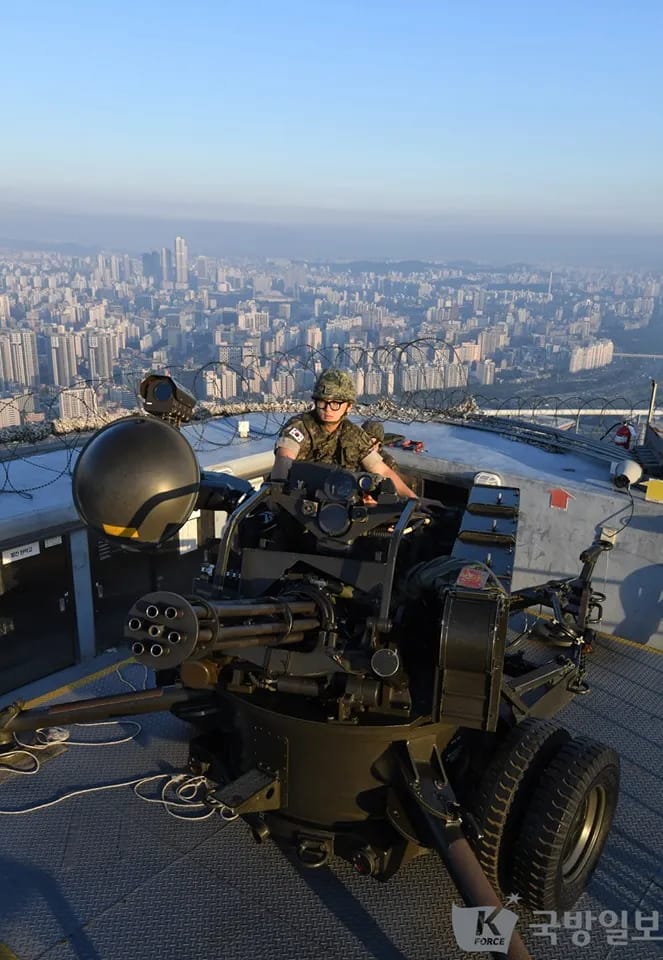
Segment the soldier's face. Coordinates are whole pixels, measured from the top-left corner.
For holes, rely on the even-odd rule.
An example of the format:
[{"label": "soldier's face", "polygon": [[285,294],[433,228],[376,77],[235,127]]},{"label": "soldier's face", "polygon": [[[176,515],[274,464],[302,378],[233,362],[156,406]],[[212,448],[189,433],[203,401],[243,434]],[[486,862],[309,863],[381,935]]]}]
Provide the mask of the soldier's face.
[{"label": "soldier's face", "polygon": [[[349,411],[351,404],[346,402],[332,401],[316,399],[315,402],[316,413],[321,423],[328,427],[333,427],[337,425]],[[339,409],[331,409],[336,406]]]}]

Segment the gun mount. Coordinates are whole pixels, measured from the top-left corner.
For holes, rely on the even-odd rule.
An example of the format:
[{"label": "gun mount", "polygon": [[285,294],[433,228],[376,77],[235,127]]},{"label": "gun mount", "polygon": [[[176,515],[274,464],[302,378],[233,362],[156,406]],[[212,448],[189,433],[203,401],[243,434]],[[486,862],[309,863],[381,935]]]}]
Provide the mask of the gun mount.
[{"label": "gun mount", "polygon": [[[75,500],[84,519],[131,547],[155,543],[173,534],[195,506],[229,512],[215,566],[199,577],[190,595],[161,590],[139,597],[127,615],[125,636],[136,659],[157,672],[158,690],[26,712],[17,704],[0,713],[0,743],[11,744],[14,731],[168,708],[198,730],[190,746],[190,767],[210,779],[208,802],[224,819],[245,818],[259,843],[270,837],[295,850],[302,864],[319,868],[334,854],[349,860],[360,873],[387,880],[407,859],[431,848],[442,856],[467,903],[500,905],[495,891],[518,894],[538,909],[568,908],[582,892],[600,856],[616,805],[620,769],[616,753],[593,741],[577,740],[550,719],[577,694],[588,692],[586,655],[604,598],[593,590],[591,579],[598,557],[612,545],[600,542],[584,552],[579,576],[510,592],[517,540],[519,492],[513,487],[473,486],[462,507],[398,499],[389,480],[324,464],[294,463],[287,481],[265,483],[257,491],[229,476],[200,474],[182,435],[166,422],[134,417],[101,429],[81,453],[74,476]],[[552,611],[544,630],[526,629],[513,639],[513,620],[535,603]],[[555,765],[566,761],[574,780],[573,797],[549,797]],[[535,840],[552,817],[563,837],[543,858]],[[138,482],[129,490],[127,463],[138,462]],[[521,942],[514,937],[509,956],[527,956]]]}]

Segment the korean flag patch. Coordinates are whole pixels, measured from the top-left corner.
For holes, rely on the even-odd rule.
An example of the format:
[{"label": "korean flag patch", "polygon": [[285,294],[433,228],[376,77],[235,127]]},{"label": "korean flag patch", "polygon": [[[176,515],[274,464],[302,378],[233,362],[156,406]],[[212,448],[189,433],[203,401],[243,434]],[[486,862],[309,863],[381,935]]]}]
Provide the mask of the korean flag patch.
[{"label": "korean flag patch", "polygon": [[288,435],[298,442],[298,443],[302,443],[304,440],[304,434],[300,430],[295,427],[293,427],[288,431]]}]

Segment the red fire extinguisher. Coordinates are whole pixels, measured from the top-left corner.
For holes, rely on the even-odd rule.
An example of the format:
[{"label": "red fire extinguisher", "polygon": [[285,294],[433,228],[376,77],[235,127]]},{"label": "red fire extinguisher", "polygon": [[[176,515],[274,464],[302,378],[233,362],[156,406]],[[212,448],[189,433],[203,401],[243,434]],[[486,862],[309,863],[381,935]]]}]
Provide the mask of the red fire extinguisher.
[{"label": "red fire extinguisher", "polygon": [[634,446],[637,438],[637,432],[633,424],[627,421],[626,421],[620,425],[615,434],[614,443],[622,449],[627,450]]}]

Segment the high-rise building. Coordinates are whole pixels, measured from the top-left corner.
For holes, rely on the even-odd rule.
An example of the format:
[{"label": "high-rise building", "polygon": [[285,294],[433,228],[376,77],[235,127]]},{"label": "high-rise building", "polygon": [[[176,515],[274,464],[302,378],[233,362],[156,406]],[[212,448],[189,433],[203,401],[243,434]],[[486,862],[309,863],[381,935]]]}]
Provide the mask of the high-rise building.
[{"label": "high-rise building", "polygon": [[382,374],[380,370],[376,369],[371,369],[366,372],[364,386],[364,390],[366,395],[371,397],[380,396],[382,392]]},{"label": "high-rise building", "polygon": [[186,241],[181,237],[176,237],[175,242],[175,280],[177,285],[181,287],[188,287],[189,278],[188,277],[188,249]]},{"label": "high-rise building", "polygon": [[238,378],[236,373],[232,370],[228,368],[223,368],[220,375],[221,389],[221,399],[231,399],[238,396]]},{"label": "high-rise building", "polygon": [[212,281],[216,273],[216,262],[205,256],[199,256],[196,260],[196,275],[199,280],[206,281]]},{"label": "high-rise building", "polygon": [[0,389],[3,389],[15,382],[14,371],[9,336],[0,336]]},{"label": "high-rise building", "polygon": [[89,364],[90,376],[92,380],[108,380],[112,378],[114,361],[117,359],[119,346],[118,337],[114,332],[99,332],[89,333],[86,339],[87,355]]},{"label": "high-rise building", "polygon": [[273,377],[271,393],[274,397],[279,399],[292,396],[296,388],[295,378],[291,373],[279,372]]},{"label": "high-rise building", "polygon": [[10,304],[8,295],[4,294],[0,294],[0,326],[1,326],[8,322],[10,318]]},{"label": "high-rise building", "polygon": [[486,359],[486,360],[478,362],[476,369],[478,380],[481,385],[491,385],[494,383],[495,375],[495,362],[490,359]]},{"label": "high-rise building", "polygon": [[65,333],[63,334],[53,334],[47,337],[47,359],[51,383],[57,386],[68,387],[76,380],[77,370],[76,339],[73,333]]},{"label": "high-rise building", "polygon": [[5,397],[0,400],[0,428],[19,426],[21,423],[21,413],[20,408],[15,398],[9,398]]},{"label": "high-rise building", "polygon": [[591,342],[585,346],[576,346],[571,351],[569,362],[569,372],[574,373],[584,369],[594,369],[612,364],[614,349],[614,341],[605,339]]},{"label": "high-rise building", "polygon": [[461,387],[465,386],[467,381],[467,372],[465,367],[459,363],[451,363],[447,365],[445,372],[444,385],[447,389]]},{"label": "high-rise building", "polygon": [[470,342],[472,341],[459,344],[455,349],[455,357],[458,362],[471,362],[480,360],[480,348],[478,343]]},{"label": "high-rise building", "polygon": [[88,311],[88,322],[92,325],[102,324],[106,316],[106,311],[107,301],[104,300],[100,303],[96,303],[89,306]]},{"label": "high-rise building", "polygon": [[238,328],[243,330],[264,332],[268,330],[270,325],[270,317],[268,311],[258,311],[254,309],[249,312],[238,312]]},{"label": "high-rise building", "polygon": [[218,359],[220,363],[224,363],[233,364],[237,366],[241,365],[242,357],[242,349],[241,345],[232,345],[225,341],[221,341],[218,346]]},{"label": "high-rise building", "polygon": [[487,296],[486,298],[486,290],[476,290],[473,295],[473,306],[475,311],[481,313],[485,308]]},{"label": "high-rise building", "polygon": [[155,285],[159,284],[162,279],[162,264],[161,257],[158,251],[151,251],[142,255],[143,276],[146,278],[151,278]]},{"label": "high-rise building", "polygon": [[319,326],[315,325],[306,328],[304,332],[304,341],[311,349],[318,350],[322,348],[323,337],[322,330]]},{"label": "high-rise building", "polygon": [[161,269],[161,281],[162,285],[172,282],[173,276],[172,253],[170,249],[166,248],[162,248],[160,253]]},{"label": "high-rise building", "polygon": [[36,340],[36,336],[33,331],[22,330],[18,331],[11,331],[8,336],[10,363],[6,366],[11,366],[13,382],[21,386],[30,387],[38,387],[38,362]]},{"label": "high-rise building", "polygon": [[203,382],[205,399],[217,400],[221,398],[222,394],[221,387],[221,381],[219,376],[215,370],[207,369],[203,371]]},{"label": "high-rise building", "polygon": [[96,416],[98,410],[97,405],[97,398],[93,389],[89,387],[80,387],[72,389],[64,390],[60,393],[58,400],[60,411],[60,417],[68,419],[86,419]]}]

